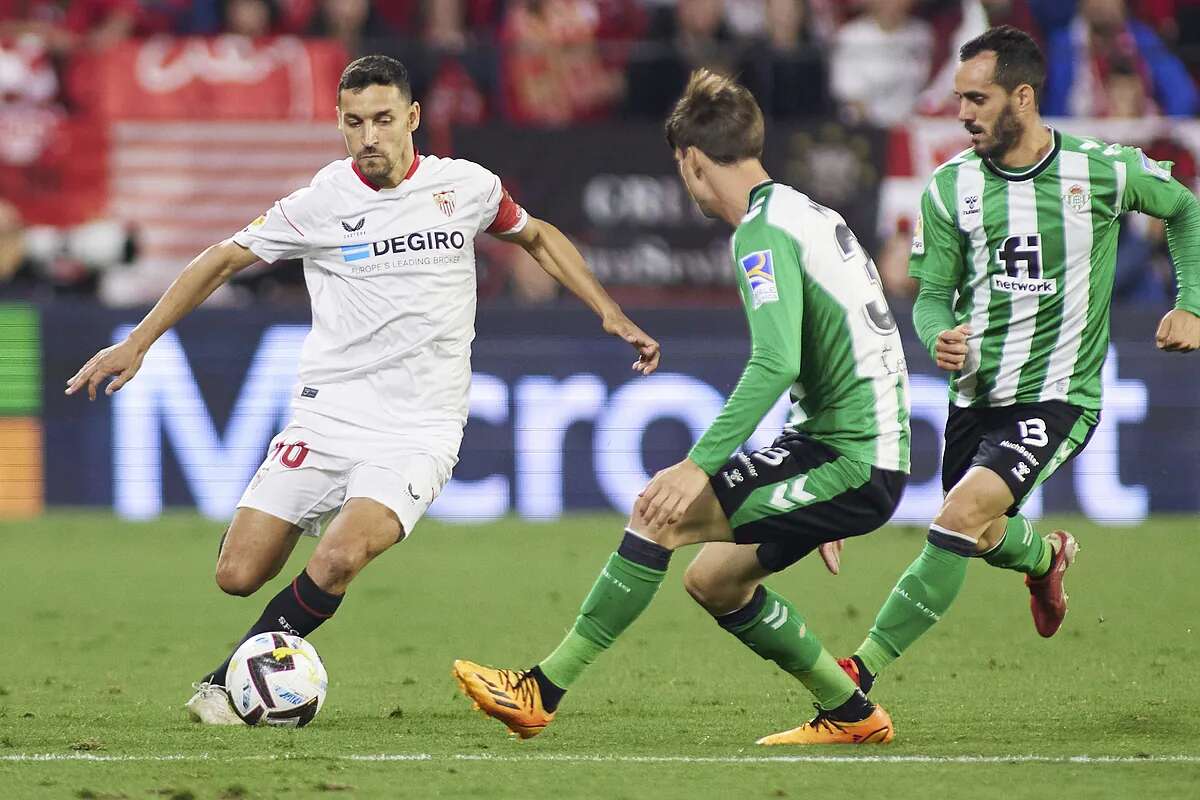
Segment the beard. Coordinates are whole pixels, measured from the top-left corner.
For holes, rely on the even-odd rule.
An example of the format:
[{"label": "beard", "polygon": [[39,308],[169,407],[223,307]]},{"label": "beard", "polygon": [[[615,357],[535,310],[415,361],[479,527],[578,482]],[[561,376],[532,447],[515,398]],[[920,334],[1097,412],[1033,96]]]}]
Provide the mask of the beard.
[{"label": "beard", "polygon": [[[383,178],[390,174],[393,166],[386,156],[376,151],[363,152],[356,156],[355,161],[362,173],[370,177],[377,178]],[[378,156],[374,158],[364,158],[368,155]]]},{"label": "beard", "polygon": [[1023,129],[1020,122],[1010,108],[1006,106],[1000,113],[995,122],[992,135],[979,142],[975,147],[976,154],[994,161],[1000,161],[1020,139]]}]

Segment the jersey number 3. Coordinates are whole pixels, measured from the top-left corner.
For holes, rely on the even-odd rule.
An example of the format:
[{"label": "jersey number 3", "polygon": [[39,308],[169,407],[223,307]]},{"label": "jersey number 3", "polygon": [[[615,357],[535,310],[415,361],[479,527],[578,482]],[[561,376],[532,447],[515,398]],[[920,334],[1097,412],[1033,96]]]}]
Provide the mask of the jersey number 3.
[{"label": "jersey number 3", "polygon": [[851,230],[845,224],[837,224],[835,231],[838,246],[844,260],[848,261],[857,257],[861,258],[869,281],[877,294],[877,298],[864,305],[865,316],[870,327],[879,335],[887,335],[895,331],[897,327],[886,301],[877,268],[873,260],[867,254]]}]

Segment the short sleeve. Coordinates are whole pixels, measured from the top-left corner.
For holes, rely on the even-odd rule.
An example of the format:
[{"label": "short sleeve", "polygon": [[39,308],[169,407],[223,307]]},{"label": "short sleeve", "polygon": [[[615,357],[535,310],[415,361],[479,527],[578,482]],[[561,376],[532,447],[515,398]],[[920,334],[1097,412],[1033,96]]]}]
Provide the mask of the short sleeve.
[{"label": "short sleeve", "polygon": [[915,225],[909,264],[909,275],[922,282],[928,282],[950,287],[958,285],[962,270],[961,239],[956,226],[943,200],[937,193],[939,189],[936,176],[922,196],[920,212]]},{"label": "short sleeve", "polygon": [[489,173],[491,181],[488,191],[484,198],[481,230],[494,235],[510,235],[518,233],[525,227],[528,221],[528,214],[511,196],[498,177]]},{"label": "short sleeve", "polygon": [[312,187],[305,187],[278,201],[263,215],[256,219],[232,237],[234,242],[249,249],[264,262],[271,263],[283,259],[302,258],[314,248],[310,238],[317,220],[308,208],[312,203]]}]

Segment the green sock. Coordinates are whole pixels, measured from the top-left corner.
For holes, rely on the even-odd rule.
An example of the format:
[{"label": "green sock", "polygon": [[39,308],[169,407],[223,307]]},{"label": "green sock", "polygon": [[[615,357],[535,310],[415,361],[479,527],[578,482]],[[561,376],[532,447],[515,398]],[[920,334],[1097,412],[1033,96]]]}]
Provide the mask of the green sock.
[{"label": "green sock", "polygon": [[855,653],[873,675],[877,675],[938,621],[954,601],[965,580],[968,558],[974,547],[971,539],[934,527],[923,550],[902,576],[880,610],[867,638]]},{"label": "green sock", "polygon": [[1045,575],[1049,569],[1053,555],[1053,550],[1042,537],[1037,535],[1031,523],[1019,513],[1008,521],[1003,537],[997,545],[982,555],[983,559],[993,566],[1016,571],[1038,578]]},{"label": "green sock", "polygon": [[821,708],[828,710],[843,705],[856,690],[855,684],[838,665],[788,601],[768,588],[760,587],[746,608],[718,618],[718,623],[763,658],[774,662],[801,682],[813,694]]},{"label": "green sock", "polygon": [[612,555],[585,599],[572,629],[556,649],[539,664],[544,675],[556,685],[564,689],[572,685],[599,654],[611,646],[616,639],[648,606],[666,574],[665,563],[660,571],[627,559],[618,552]]}]

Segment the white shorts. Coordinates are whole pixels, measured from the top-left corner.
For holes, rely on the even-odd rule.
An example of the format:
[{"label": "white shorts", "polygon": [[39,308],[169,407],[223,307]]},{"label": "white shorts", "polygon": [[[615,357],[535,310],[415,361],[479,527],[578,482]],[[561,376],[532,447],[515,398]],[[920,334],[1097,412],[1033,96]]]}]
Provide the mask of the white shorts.
[{"label": "white shorts", "polygon": [[396,513],[407,536],[448,481],[456,461],[460,440],[420,443],[407,440],[389,441],[370,431],[353,432],[345,426],[335,426],[338,435],[324,435],[293,421],[271,441],[267,456],[240,499],[238,506],[260,510],[299,526],[305,535],[320,536],[322,526],[353,496],[378,501]]}]

